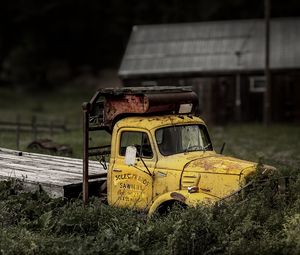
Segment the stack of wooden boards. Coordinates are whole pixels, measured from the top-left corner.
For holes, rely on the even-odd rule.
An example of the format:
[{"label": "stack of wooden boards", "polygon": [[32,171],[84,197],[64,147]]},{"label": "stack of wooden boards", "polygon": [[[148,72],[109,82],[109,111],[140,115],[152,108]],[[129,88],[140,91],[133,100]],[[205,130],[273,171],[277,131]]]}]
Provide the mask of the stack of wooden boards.
[{"label": "stack of wooden boards", "polygon": [[[35,190],[41,188],[45,191],[52,197],[74,197],[79,196],[82,190],[82,159],[69,158],[24,152],[0,148],[0,180],[17,179],[22,181],[25,189],[30,190]],[[106,172],[98,161],[89,161],[89,174],[101,174],[105,175]],[[92,181],[95,183],[100,181],[101,182],[105,181],[104,177]]]}]

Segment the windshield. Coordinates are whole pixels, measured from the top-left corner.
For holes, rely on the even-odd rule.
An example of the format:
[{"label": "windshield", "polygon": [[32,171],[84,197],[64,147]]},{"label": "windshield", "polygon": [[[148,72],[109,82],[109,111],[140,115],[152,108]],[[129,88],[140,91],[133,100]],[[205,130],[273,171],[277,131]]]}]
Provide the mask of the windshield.
[{"label": "windshield", "polygon": [[181,125],[179,126],[173,126],[162,128],[156,130],[156,141],[161,154],[166,156],[175,154],[180,153],[194,151],[200,151],[213,150],[207,131],[205,126],[201,125]]}]

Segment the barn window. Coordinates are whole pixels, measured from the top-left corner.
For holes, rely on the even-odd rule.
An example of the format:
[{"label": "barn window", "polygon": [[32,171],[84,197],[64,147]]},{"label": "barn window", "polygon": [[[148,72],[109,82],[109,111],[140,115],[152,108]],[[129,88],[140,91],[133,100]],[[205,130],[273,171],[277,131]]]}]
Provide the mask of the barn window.
[{"label": "barn window", "polygon": [[266,91],[266,80],[264,76],[253,76],[255,77],[250,77],[250,92],[257,93],[261,93]]}]

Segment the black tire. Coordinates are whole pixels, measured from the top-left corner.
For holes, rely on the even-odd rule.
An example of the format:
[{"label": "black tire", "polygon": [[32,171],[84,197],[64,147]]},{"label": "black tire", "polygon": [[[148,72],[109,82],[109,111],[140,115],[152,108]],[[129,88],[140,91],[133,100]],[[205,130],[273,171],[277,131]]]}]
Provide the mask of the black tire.
[{"label": "black tire", "polygon": [[187,207],[187,205],[179,201],[175,200],[172,200],[165,202],[160,205],[156,210],[155,214],[157,214],[161,216],[165,216],[169,214],[172,210],[175,210],[180,209],[178,210],[186,209]]}]

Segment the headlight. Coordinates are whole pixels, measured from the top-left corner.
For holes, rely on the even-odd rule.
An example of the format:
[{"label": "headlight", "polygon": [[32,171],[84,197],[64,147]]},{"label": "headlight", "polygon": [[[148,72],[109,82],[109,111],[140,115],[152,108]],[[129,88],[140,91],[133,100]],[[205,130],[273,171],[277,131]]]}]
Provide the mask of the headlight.
[{"label": "headlight", "polygon": [[189,186],[188,188],[188,192],[191,193],[197,193],[199,191],[199,187],[197,186]]}]

